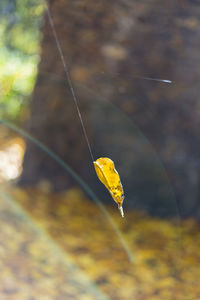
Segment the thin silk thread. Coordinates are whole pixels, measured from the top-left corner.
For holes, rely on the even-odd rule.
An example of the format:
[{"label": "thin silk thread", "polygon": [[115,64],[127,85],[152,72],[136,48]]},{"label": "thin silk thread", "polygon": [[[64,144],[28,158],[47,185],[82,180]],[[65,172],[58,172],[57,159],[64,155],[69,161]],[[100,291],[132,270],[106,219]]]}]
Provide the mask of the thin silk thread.
[{"label": "thin silk thread", "polygon": [[[64,57],[60,42],[57,34],[53,20],[47,1],[45,1],[46,7],[46,9],[50,25],[55,39],[57,48],[60,55],[61,59],[65,72],[67,80],[69,85],[73,100],[75,104],[80,121],[83,131],[84,135],[90,154],[93,163],[94,159],[94,158],[91,147],[86,130],[82,117],[78,104],[78,102],[73,86],[69,71],[65,60]],[[164,79],[155,78],[139,76],[135,75],[136,78],[139,78],[149,80],[157,81],[167,83],[172,83],[172,81]]]},{"label": "thin silk thread", "polygon": [[80,121],[83,131],[86,142],[89,150],[92,161],[93,163],[94,159],[94,158],[90,144],[86,130],[78,104],[78,101],[73,87],[69,71],[66,63],[64,57],[60,42],[58,38],[57,34],[53,20],[50,10],[48,6],[47,2],[45,2],[46,6],[46,9],[50,25],[55,39],[57,48],[60,55],[61,59],[65,72],[66,76],[69,86],[77,111]]}]

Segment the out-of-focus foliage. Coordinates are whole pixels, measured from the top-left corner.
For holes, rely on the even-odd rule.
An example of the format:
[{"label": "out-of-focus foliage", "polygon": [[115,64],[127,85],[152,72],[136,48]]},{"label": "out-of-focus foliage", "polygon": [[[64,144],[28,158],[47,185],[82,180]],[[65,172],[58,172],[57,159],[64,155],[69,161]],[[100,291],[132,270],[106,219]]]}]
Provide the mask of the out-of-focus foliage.
[{"label": "out-of-focus foliage", "polygon": [[65,299],[94,300],[108,300],[98,288],[73,262],[66,252],[63,251],[31,218],[27,217],[26,213],[10,198],[8,194],[3,193],[0,187],[0,223],[2,228],[0,238],[0,299],[9,300],[31,300],[35,299],[40,300]]},{"label": "out-of-focus foliage", "polygon": [[31,93],[33,89],[37,71],[37,65],[39,58],[39,48],[40,36],[39,27],[41,24],[44,7],[43,2],[39,0],[34,1],[26,0],[12,0],[8,1],[2,0],[0,3],[0,100],[1,98],[0,107],[0,117],[7,117],[11,119],[18,119],[23,117],[28,103],[28,97]]},{"label": "out-of-focus foliage", "polygon": [[[108,208],[122,232],[132,251],[135,259],[133,263],[129,262],[126,255],[115,234],[96,205],[92,203],[78,190],[70,190],[59,195],[51,193],[47,184],[43,183],[38,188],[9,190],[9,194],[22,205],[25,210],[41,230],[46,230],[56,244],[60,246],[89,277],[105,293],[112,299],[119,300],[141,300],[145,299],[156,300],[179,300],[198,299],[200,291],[198,280],[200,274],[199,263],[200,259],[199,250],[199,227],[192,219],[182,222],[181,226],[175,222],[153,218],[137,212],[127,211],[123,222],[116,210],[112,208]],[[41,259],[41,273],[37,278],[33,277],[35,283],[39,280],[45,281],[44,275],[49,266],[51,271],[51,263],[48,256],[44,266],[42,264],[43,254],[43,247],[36,247],[30,247],[30,254]],[[8,246],[15,248],[18,256],[20,251],[13,240]],[[52,279],[52,287],[46,293],[55,293],[53,276]],[[24,268],[23,261],[17,264],[23,275]],[[10,264],[16,265],[15,259]],[[72,288],[69,282],[68,291]],[[9,230],[14,233],[14,227]],[[45,286],[40,292],[44,293]],[[26,280],[23,286],[27,286]],[[5,238],[4,243],[8,243]]]}]

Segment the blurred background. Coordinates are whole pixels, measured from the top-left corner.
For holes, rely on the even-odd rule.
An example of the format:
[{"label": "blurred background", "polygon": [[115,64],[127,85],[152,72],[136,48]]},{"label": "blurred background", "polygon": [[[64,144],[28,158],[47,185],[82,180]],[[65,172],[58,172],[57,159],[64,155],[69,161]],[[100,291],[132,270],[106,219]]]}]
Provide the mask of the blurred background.
[{"label": "blurred background", "polygon": [[[184,300],[200,298],[198,279],[200,274],[199,262],[200,176],[200,147],[199,128],[200,118],[199,89],[200,7],[196,1],[169,1],[165,3],[161,0],[137,1],[124,0],[114,1],[47,1],[70,74],[88,136],[94,158],[108,157],[113,160],[121,178],[125,193],[124,207],[125,219],[121,218],[114,202],[96,176],[54,37],[46,12],[45,2],[40,0],[1,0],[0,7],[0,184],[0,220],[2,231],[0,235],[0,280],[0,299],[83,299]],[[171,84],[147,79],[157,78],[172,80]],[[105,208],[95,204],[98,200]]]}]

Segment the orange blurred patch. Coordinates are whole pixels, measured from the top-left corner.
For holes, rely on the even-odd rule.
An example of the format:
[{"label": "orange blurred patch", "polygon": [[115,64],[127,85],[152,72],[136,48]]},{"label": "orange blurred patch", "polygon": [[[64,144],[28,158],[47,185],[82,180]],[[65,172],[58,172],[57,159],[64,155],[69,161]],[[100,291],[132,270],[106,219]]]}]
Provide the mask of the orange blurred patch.
[{"label": "orange blurred patch", "polygon": [[0,182],[16,179],[18,177],[19,177],[22,171],[22,166],[25,149],[25,143],[23,139],[19,137],[14,137],[3,140],[5,141],[2,140],[0,144],[1,144],[0,151]]}]

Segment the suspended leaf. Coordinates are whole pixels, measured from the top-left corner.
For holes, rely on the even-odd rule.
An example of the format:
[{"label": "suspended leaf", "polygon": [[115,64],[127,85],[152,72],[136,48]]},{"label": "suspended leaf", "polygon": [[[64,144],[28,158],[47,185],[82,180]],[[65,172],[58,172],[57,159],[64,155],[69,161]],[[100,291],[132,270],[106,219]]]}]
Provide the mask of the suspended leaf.
[{"label": "suspended leaf", "polygon": [[104,184],[110,193],[113,199],[118,205],[118,207],[123,218],[124,216],[123,210],[122,206],[124,198],[124,194],[123,189],[118,172],[116,171],[114,163],[110,158],[105,157],[103,158],[99,158],[94,162],[94,166],[98,177],[100,181]]}]

